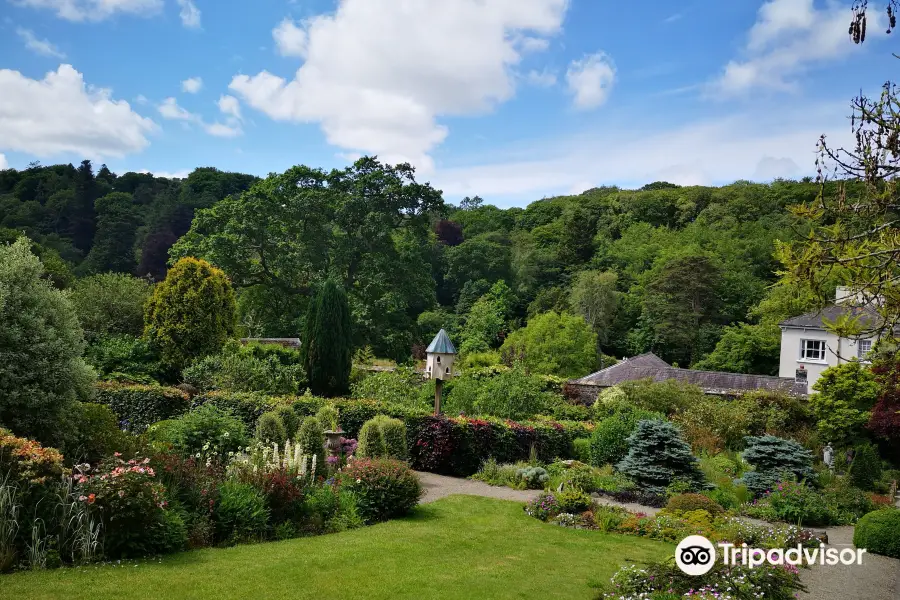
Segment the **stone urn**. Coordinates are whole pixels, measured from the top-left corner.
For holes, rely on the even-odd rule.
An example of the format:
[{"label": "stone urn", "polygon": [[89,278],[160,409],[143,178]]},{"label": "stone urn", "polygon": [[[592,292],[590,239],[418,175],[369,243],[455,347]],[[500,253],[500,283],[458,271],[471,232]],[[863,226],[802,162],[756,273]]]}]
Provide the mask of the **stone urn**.
[{"label": "stone urn", "polygon": [[326,448],[331,456],[340,456],[341,452],[341,439],[345,432],[342,430],[333,431],[329,430],[324,432],[326,437]]}]

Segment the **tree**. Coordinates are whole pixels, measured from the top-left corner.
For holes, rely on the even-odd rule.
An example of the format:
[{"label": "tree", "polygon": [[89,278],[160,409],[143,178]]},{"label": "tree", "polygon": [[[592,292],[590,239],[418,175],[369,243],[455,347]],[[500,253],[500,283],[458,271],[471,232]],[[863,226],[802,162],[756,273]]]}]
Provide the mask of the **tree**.
[{"label": "tree", "polygon": [[772,375],[778,375],[780,361],[781,329],[776,325],[749,325],[744,322],[733,326],[726,327],[713,352],[694,365],[695,369],[727,372]]},{"label": "tree", "polygon": [[795,441],[768,435],[757,437],[749,436],[745,438],[746,448],[742,457],[754,467],[754,471],[745,473],[743,480],[747,487],[756,495],[760,495],[775,488],[777,484],[787,478],[811,481],[815,474],[812,468],[812,453]]},{"label": "tree", "polygon": [[871,417],[867,427],[879,440],[894,446],[895,453],[900,451],[900,355],[894,342],[883,342],[876,349],[872,365],[872,370],[879,388],[878,400],[871,413]]},{"label": "tree", "polygon": [[[828,324],[829,328],[842,337],[890,331],[900,322],[900,198],[897,176],[900,171],[900,91],[895,83],[887,81],[878,97],[871,97],[861,94],[851,102],[851,127],[856,145],[850,149],[832,146],[822,135],[818,144],[817,175],[820,191],[815,200],[798,204],[791,209],[797,216],[810,222],[809,233],[800,241],[779,243],[778,256],[785,266],[784,280],[809,288],[816,294],[821,305],[831,300],[826,294],[823,278],[832,268],[840,270],[846,283],[879,318],[862,320],[849,315]],[[867,0],[858,0],[853,3],[849,34],[853,42],[859,44],[865,42],[868,4]],[[896,0],[887,0],[888,34],[895,28],[898,6]]]},{"label": "tree", "polygon": [[306,329],[302,348],[311,391],[316,395],[331,397],[347,395],[349,391],[349,379],[351,367],[352,339],[349,305],[344,290],[333,280],[327,280],[323,286],[307,316]]},{"label": "tree", "polygon": [[609,332],[615,318],[621,293],[616,290],[618,276],[613,272],[589,271],[579,272],[572,285],[569,303],[575,313],[580,314],[596,333],[601,347],[608,340]]},{"label": "tree", "polygon": [[9,429],[17,435],[36,439],[44,444],[59,446],[65,437],[67,415],[76,400],[86,400],[90,397],[93,374],[81,358],[85,345],[75,312],[67,296],[42,279],[43,269],[40,260],[30,252],[28,239],[21,238],[11,245],[0,245],[0,368],[0,425]]},{"label": "tree", "polygon": [[133,197],[128,194],[115,192],[98,199],[95,203],[95,211],[98,216],[97,227],[92,247],[82,267],[83,271],[90,273],[117,272],[130,273],[135,270],[136,262],[134,254],[135,233],[141,221],[133,209]]},{"label": "tree", "polygon": [[616,465],[616,469],[636,482],[640,488],[655,494],[662,494],[667,486],[675,481],[685,481],[694,489],[706,487],[705,478],[699,467],[699,462],[691,453],[690,447],[684,440],[679,429],[669,421],[653,420],[641,420],[628,440],[628,454]]},{"label": "tree", "polygon": [[112,273],[105,273],[87,277],[77,281],[72,292],[71,300],[79,320],[89,341],[101,336],[123,334],[134,336],[141,336],[144,326],[144,307],[152,292],[152,287],[146,280],[124,274]]},{"label": "tree", "polygon": [[857,360],[826,368],[812,387],[818,393],[810,396],[810,405],[817,421],[817,427],[822,439],[840,446],[850,445],[861,440],[864,426],[870,421],[871,411],[877,400],[879,389],[875,377],[869,368]]},{"label": "tree", "polygon": [[235,331],[235,296],[230,282],[225,274],[205,261],[192,258],[182,258],[170,269],[165,280],[157,285],[146,305],[145,318],[145,336],[159,349],[162,362],[176,374],[193,361],[218,352]]},{"label": "tree", "polygon": [[531,373],[550,374],[565,377],[574,377],[586,375],[595,369],[597,364],[597,337],[582,317],[562,313],[548,312],[529,320],[527,326],[514,332],[508,336],[501,349],[504,361],[510,364],[520,360]]},{"label": "tree", "polygon": [[698,359],[701,350],[703,327],[715,319],[717,306],[716,285],[721,276],[721,271],[710,258],[702,254],[687,254],[666,259],[653,273],[647,286],[643,304],[643,315],[652,332],[652,348],[657,351],[665,358],[678,361],[686,365]]}]

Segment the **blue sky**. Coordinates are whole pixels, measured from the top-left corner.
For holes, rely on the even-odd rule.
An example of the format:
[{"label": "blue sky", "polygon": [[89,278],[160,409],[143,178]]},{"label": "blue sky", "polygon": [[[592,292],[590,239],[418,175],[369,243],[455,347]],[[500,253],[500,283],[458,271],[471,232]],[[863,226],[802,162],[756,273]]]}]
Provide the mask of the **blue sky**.
[{"label": "blue sky", "polygon": [[849,143],[848,102],[860,89],[873,93],[893,74],[895,41],[883,33],[880,2],[873,2],[867,43],[857,48],[846,38],[850,3],[807,0],[690,0],[683,2],[649,0],[632,5],[604,0],[315,0],[0,0],[0,164],[22,169],[34,159],[46,164],[91,159],[121,173],[130,170],[182,176],[199,165],[263,175],[299,164],[339,168],[363,153],[416,164],[420,178],[444,190],[448,201],[475,194],[501,206],[522,205],[538,198],[608,184],[636,187],[658,179],[684,184],[722,184],[738,179],[767,180],[813,174],[815,144],[820,134]]}]

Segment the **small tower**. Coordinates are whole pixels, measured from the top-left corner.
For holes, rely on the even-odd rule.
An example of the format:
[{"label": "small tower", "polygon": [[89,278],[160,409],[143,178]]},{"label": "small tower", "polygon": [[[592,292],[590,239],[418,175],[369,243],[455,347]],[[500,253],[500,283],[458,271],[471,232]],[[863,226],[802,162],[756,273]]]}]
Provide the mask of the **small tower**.
[{"label": "small tower", "polygon": [[453,374],[453,364],[455,360],[456,351],[445,330],[441,329],[426,349],[426,366],[425,375],[427,379],[434,379],[446,381],[452,378]]},{"label": "small tower", "polygon": [[439,416],[443,382],[452,378],[453,374],[453,364],[455,360],[456,351],[445,330],[441,329],[426,349],[426,363],[425,378],[435,380],[435,393],[434,414]]}]

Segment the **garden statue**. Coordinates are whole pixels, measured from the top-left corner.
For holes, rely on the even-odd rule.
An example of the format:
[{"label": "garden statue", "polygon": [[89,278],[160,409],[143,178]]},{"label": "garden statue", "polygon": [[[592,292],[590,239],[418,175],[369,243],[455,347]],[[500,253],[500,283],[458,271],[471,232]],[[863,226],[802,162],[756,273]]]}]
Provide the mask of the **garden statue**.
[{"label": "garden statue", "polygon": [[832,446],[829,442],[824,449],[823,454],[824,462],[827,467],[831,470],[833,470],[834,459],[834,455]]}]

